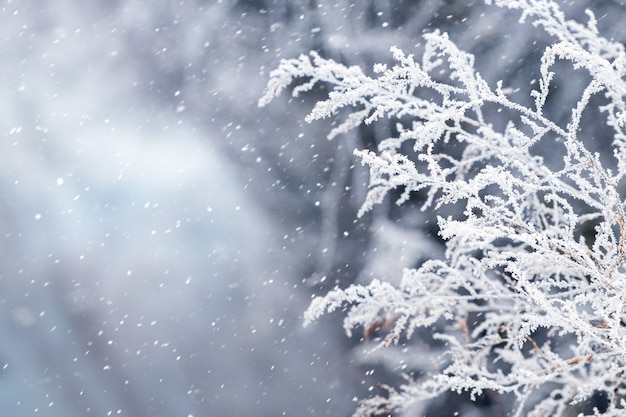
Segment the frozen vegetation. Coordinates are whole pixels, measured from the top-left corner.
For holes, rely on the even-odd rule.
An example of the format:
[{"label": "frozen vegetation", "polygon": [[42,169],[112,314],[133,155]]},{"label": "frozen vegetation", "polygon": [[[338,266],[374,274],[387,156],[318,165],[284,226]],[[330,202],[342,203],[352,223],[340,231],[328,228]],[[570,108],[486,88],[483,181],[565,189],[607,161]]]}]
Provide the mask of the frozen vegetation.
[{"label": "frozen vegetation", "polygon": [[[421,351],[408,343],[419,329],[427,328],[438,345],[431,353],[431,366],[427,373],[403,372],[406,382],[360,403],[356,416],[385,415],[405,411],[414,404],[450,391],[467,392],[473,401],[486,390],[511,397],[510,407],[516,416],[568,416],[573,406],[598,394],[603,396],[602,404],[589,410],[589,414],[624,415],[626,388],[623,378],[626,365],[626,278],[623,267],[626,245],[623,180],[626,170],[625,50],[623,45],[600,36],[595,15],[589,9],[585,23],[568,20],[556,2],[545,0],[514,1],[500,0],[495,5],[517,11],[521,21],[547,32],[550,41],[538,58],[539,77],[528,91],[532,103],[518,102],[501,80],[491,86],[475,68],[475,56],[459,49],[446,34],[435,30],[425,35],[419,59],[392,46],[393,64],[376,64],[370,77],[357,66],[344,66],[315,52],[282,62],[271,74],[266,93],[258,103],[263,106],[297,81],[290,94],[295,97],[315,89],[319,82],[330,86],[327,100],[319,100],[305,121],[343,116],[327,137],[331,139],[363,124],[369,125],[385,118],[395,122],[389,137],[379,142],[375,150],[354,151],[370,171],[368,191],[359,216],[380,205],[393,190],[401,190],[395,204],[406,204],[414,193],[424,192],[422,210],[438,212],[445,206],[454,206],[454,213],[437,217],[438,232],[446,245],[445,257],[427,259],[416,267],[404,269],[400,282],[383,274],[365,285],[340,286],[313,300],[305,316],[306,324],[341,307],[345,310],[344,328],[349,337],[358,328],[366,341],[377,332],[380,350],[396,344],[407,347],[401,353],[408,358]],[[585,72],[585,83],[572,87],[579,93],[566,122],[554,120],[543,109],[552,94],[557,60],[560,71]],[[610,131],[610,161],[587,149],[581,125],[592,118],[601,118]],[[548,152],[553,163],[547,163],[543,154]]]}]

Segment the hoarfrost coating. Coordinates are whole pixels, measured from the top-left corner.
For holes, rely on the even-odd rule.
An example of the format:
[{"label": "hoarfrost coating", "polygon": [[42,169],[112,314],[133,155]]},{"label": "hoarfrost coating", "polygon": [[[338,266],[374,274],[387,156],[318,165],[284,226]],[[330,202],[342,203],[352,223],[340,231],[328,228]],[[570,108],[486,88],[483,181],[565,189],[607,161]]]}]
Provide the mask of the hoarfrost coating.
[{"label": "hoarfrost coating", "polygon": [[[626,173],[625,94],[626,56],[623,45],[600,36],[594,14],[588,10],[586,24],[566,19],[556,2],[541,0],[520,2],[501,0],[496,5],[521,12],[521,22],[528,20],[551,37],[538,62],[540,75],[537,88],[529,91],[533,104],[524,106],[511,98],[500,80],[493,88],[474,68],[474,56],[457,48],[444,32],[427,33],[420,60],[392,47],[393,65],[374,65],[374,77],[367,76],[357,67],[348,67],[314,53],[283,61],[271,74],[265,94],[258,103],[263,106],[301,78],[307,80],[290,91],[295,98],[323,82],[331,87],[328,98],[317,102],[306,121],[312,121],[351,112],[328,136],[332,137],[386,118],[396,122],[392,136],[379,142],[376,150],[359,150],[355,152],[370,169],[369,191],[359,215],[372,210],[392,192],[401,189],[397,204],[407,203],[415,193],[425,192],[422,210],[440,210],[445,206],[455,206],[457,213],[438,217],[439,234],[446,242],[445,259],[429,259],[416,268],[406,268],[398,286],[374,278],[369,284],[337,288],[314,300],[305,314],[306,324],[341,307],[347,310],[344,327],[349,336],[360,327],[366,341],[372,331],[386,333],[379,337],[381,348],[400,343],[405,344],[419,328],[433,328],[433,339],[444,342],[433,357],[436,371],[429,375],[408,377],[398,388],[386,387],[387,393],[361,402],[355,416],[385,415],[406,410],[415,403],[451,391],[468,392],[473,401],[486,390],[515,397],[515,416],[568,415],[574,406],[598,392],[604,394],[603,415],[623,416],[626,390],[622,376],[626,370],[625,327],[626,278],[623,267],[626,248],[623,177]],[[553,120],[544,107],[551,97],[556,61],[569,63],[568,71],[585,71],[587,77],[565,123]],[[611,130],[610,163],[584,145],[591,140],[581,134],[581,126],[592,117],[601,117]],[[560,164],[546,165],[542,149],[561,158]],[[601,411],[596,407],[588,413],[595,415]]]}]

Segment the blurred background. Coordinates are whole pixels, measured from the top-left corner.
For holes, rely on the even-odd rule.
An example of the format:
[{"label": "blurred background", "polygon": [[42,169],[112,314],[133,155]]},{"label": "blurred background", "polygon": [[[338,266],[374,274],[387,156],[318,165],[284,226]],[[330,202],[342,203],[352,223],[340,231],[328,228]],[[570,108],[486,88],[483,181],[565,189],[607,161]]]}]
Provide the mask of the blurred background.
[{"label": "blurred background", "polygon": [[[420,372],[431,345],[416,341],[407,360],[405,345],[371,353],[359,334],[349,340],[341,330],[341,314],[330,315],[311,327],[302,328],[302,315],[313,295],[376,277],[393,280],[402,269],[442,253],[433,215],[418,211],[420,195],[401,208],[389,201],[357,221],[356,213],[366,193],[367,173],[351,153],[354,148],[373,148],[392,131],[385,123],[362,128],[329,142],[325,137],[335,120],[305,124],[302,119],[325,92],[321,89],[298,99],[283,96],[264,109],[256,106],[271,72],[282,58],[292,58],[313,49],[327,57],[368,69],[376,62],[389,62],[391,44],[413,53],[422,45],[421,34],[436,28],[449,32],[455,43],[477,56],[476,67],[491,84],[502,78],[520,102],[527,102],[546,35],[529,25],[517,25],[518,14],[470,1],[348,0],[174,0],[2,1],[0,5],[0,410],[9,416],[350,416],[358,399],[378,393],[377,382],[395,383],[399,370]],[[418,406],[408,415],[505,415],[506,399],[486,395],[477,404],[460,397]],[[621,42],[626,36],[622,24],[626,9],[622,1],[564,3],[568,17],[585,20],[585,7],[594,9],[602,33]],[[559,86],[547,109],[556,120],[566,120],[583,78],[558,79]],[[592,149],[603,151],[608,142],[602,125],[585,125]]]}]

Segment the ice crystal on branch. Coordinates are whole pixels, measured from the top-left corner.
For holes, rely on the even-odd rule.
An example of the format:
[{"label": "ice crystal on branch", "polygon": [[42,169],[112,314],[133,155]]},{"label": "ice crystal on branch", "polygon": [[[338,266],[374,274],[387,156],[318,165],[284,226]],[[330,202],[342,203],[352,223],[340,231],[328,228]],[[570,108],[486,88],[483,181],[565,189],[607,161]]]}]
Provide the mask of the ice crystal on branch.
[{"label": "ice crystal on branch", "polygon": [[[544,50],[539,67],[541,76],[537,90],[529,91],[535,107],[529,108],[511,100],[500,82],[493,89],[474,68],[474,56],[458,49],[445,33],[427,33],[420,61],[392,47],[394,66],[375,65],[375,77],[366,76],[358,67],[347,67],[313,53],[282,62],[273,72],[261,106],[302,78],[306,81],[292,89],[295,97],[322,82],[332,87],[327,100],[317,102],[307,121],[338,115],[343,108],[352,112],[330,137],[383,118],[397,121],[398,135],[380,142],[377,152],[355,151],[370,168],[370,188],[360,214],[379,204],[392,189],[403,189],[398,204],[405,203],[416,190],[428,192],[423,209],[436,211],[446,204],[462,208],[456,215],[437,218],[441,237],[447,241],[445,259],[425,261],[419,268],[405,270],[400,286],[390,285],[381,277],[368,285],[337,289],[313,301],[305,316],[307,324],[335,308],[348,308],[344,324],[347,333],[389,317],[384,347],[410,336],[419,328],[436,328],[435,338],[445,341],[445,354],[439,358],[436,373],[426,380],[408,380],[404,386],[388,389],[388,395],[363,401],[355,415],[375,415],[404,410],[413,402],[434,397],[446,391],[468,391],[472,398],[487,390],[515,395],[517,413],[533,416],[563,415],[569,407],[596,392],[604,392],[609,403],[603,414],[616,417],[625,413],[626,329],[626,276],[622,266],[626,248],[624,202],[619,190],[626,170],[625,99],[626,58],[623,46],[600,37],[591,11],[586,24],[567,20],[555,2],[544,0],[495,0],[497,6],[521,10],[522,18],[545,30],[555,42]],[[590,78],[572,109],[569,122],[562,127],[543,112],[553,80],[552,66],[558,61],[569,62],[573,71],[586,71]],[[593,95],[604,95],[599,112],[613,133],[614,172],[604,166],[600,156],[589,151],[579,134],[582,117]],[[543,162],[541,149],[562,153],[562,164],[554,168]],[[502,128],[495,127],[493,107],[510,119]],[[565,348],[556,341],[569,338],[574,342]],[[462,152],[451,152],[451,142],[461,146]],[[445,332],[437,323],[447,323]]]}]

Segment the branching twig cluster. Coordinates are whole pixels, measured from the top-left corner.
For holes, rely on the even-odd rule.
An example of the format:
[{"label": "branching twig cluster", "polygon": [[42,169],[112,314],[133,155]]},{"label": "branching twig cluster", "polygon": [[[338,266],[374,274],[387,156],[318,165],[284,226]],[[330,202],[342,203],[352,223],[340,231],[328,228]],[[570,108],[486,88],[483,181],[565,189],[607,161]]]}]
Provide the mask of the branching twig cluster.
[{"label": "branching twig cluster", "polygon": [[[486,390],[515,394],[517,412],[535,416],[562,415],[570,405],[589,397],[594,391],[604,391],[609,401],[605,416],[624,415],[626,387],[622,378],[626,369],[626,277],[623,267],[626,243],[624,201],[618,190],[626,171],[626,103],[626,56],[622,45],[600,37],[592,12],[586,25],[566,20],[556,3],[548,0],[495,0],[496,5],[521,10],[523,18],[544,29],[555,41],[542,52],[538,88],[530,92],[535,106],[528,108],[511,100],[500,82],[492,89],[474,68],[474,56],[459,50],[444,33],[425,34],[425,46],[420,61],[392,47],[395,66],[375,65],[376,78],[367,76],[357,67],[347,67],[313,53],[282,62],[271,76],[262,106],[299,79],[307,80],[293,89],[294,96],[310,90],[320,82],[332,86],[328,99],[317,103],[307,121],[334,116],[347,107],[352,112],[329,136],[384,118],[396,120],[398,135],[380,142],[377,152],[355,151],[370,168],[370,190],[360,215],[382,201],[391,190],[403,189],[398,205],[408,200],[414,191],[427,191],[424,209],[436,210],[452,203],[462,208],[457,215],[437,218],[441,235],[447,242],[446,259],[425,261],[418,269],[406,269],[398,287],[380,280],[333,291],[313,301],[306,313],[307,324],[326,312],[348,306],[344,327],[348,334],[361,325],[368,334],[376,324],[384,323],[389,332],[383,343],[388,344],[413,335],[416,329],[449,325],[434,336],[446,344],[445,355],[440,358],[437,373],[425,380],[411,380],[397,389],[388,388],[388,395],[363,401],[356,415],[370,415],[402,410],[415,401],[433,397],[449,390],[468,391],[473,398]],[[572,110],[569,122],[562,127],[543,113],[553,78],[552,68],[556,61],[568,61],[574,70],[588,72],[589,80]],[[593,95],[603,95],[600,111],[613,133],[614,172],[604,166],[599,155],[589,152],[580,136],[581,121]],[[562,154],[562,165],[549,168],[542,157],[542,148]],[[503,129],[497,129],[487,108],[497,108],[510,119]],[[530,403],[531,392],[545,392],[543,399]],[[556,342],[569,338],[574,342],[567,346]],[[451,152],[452,141],[462,152]],[[415,154],[405,153],[409,143]]]}]

